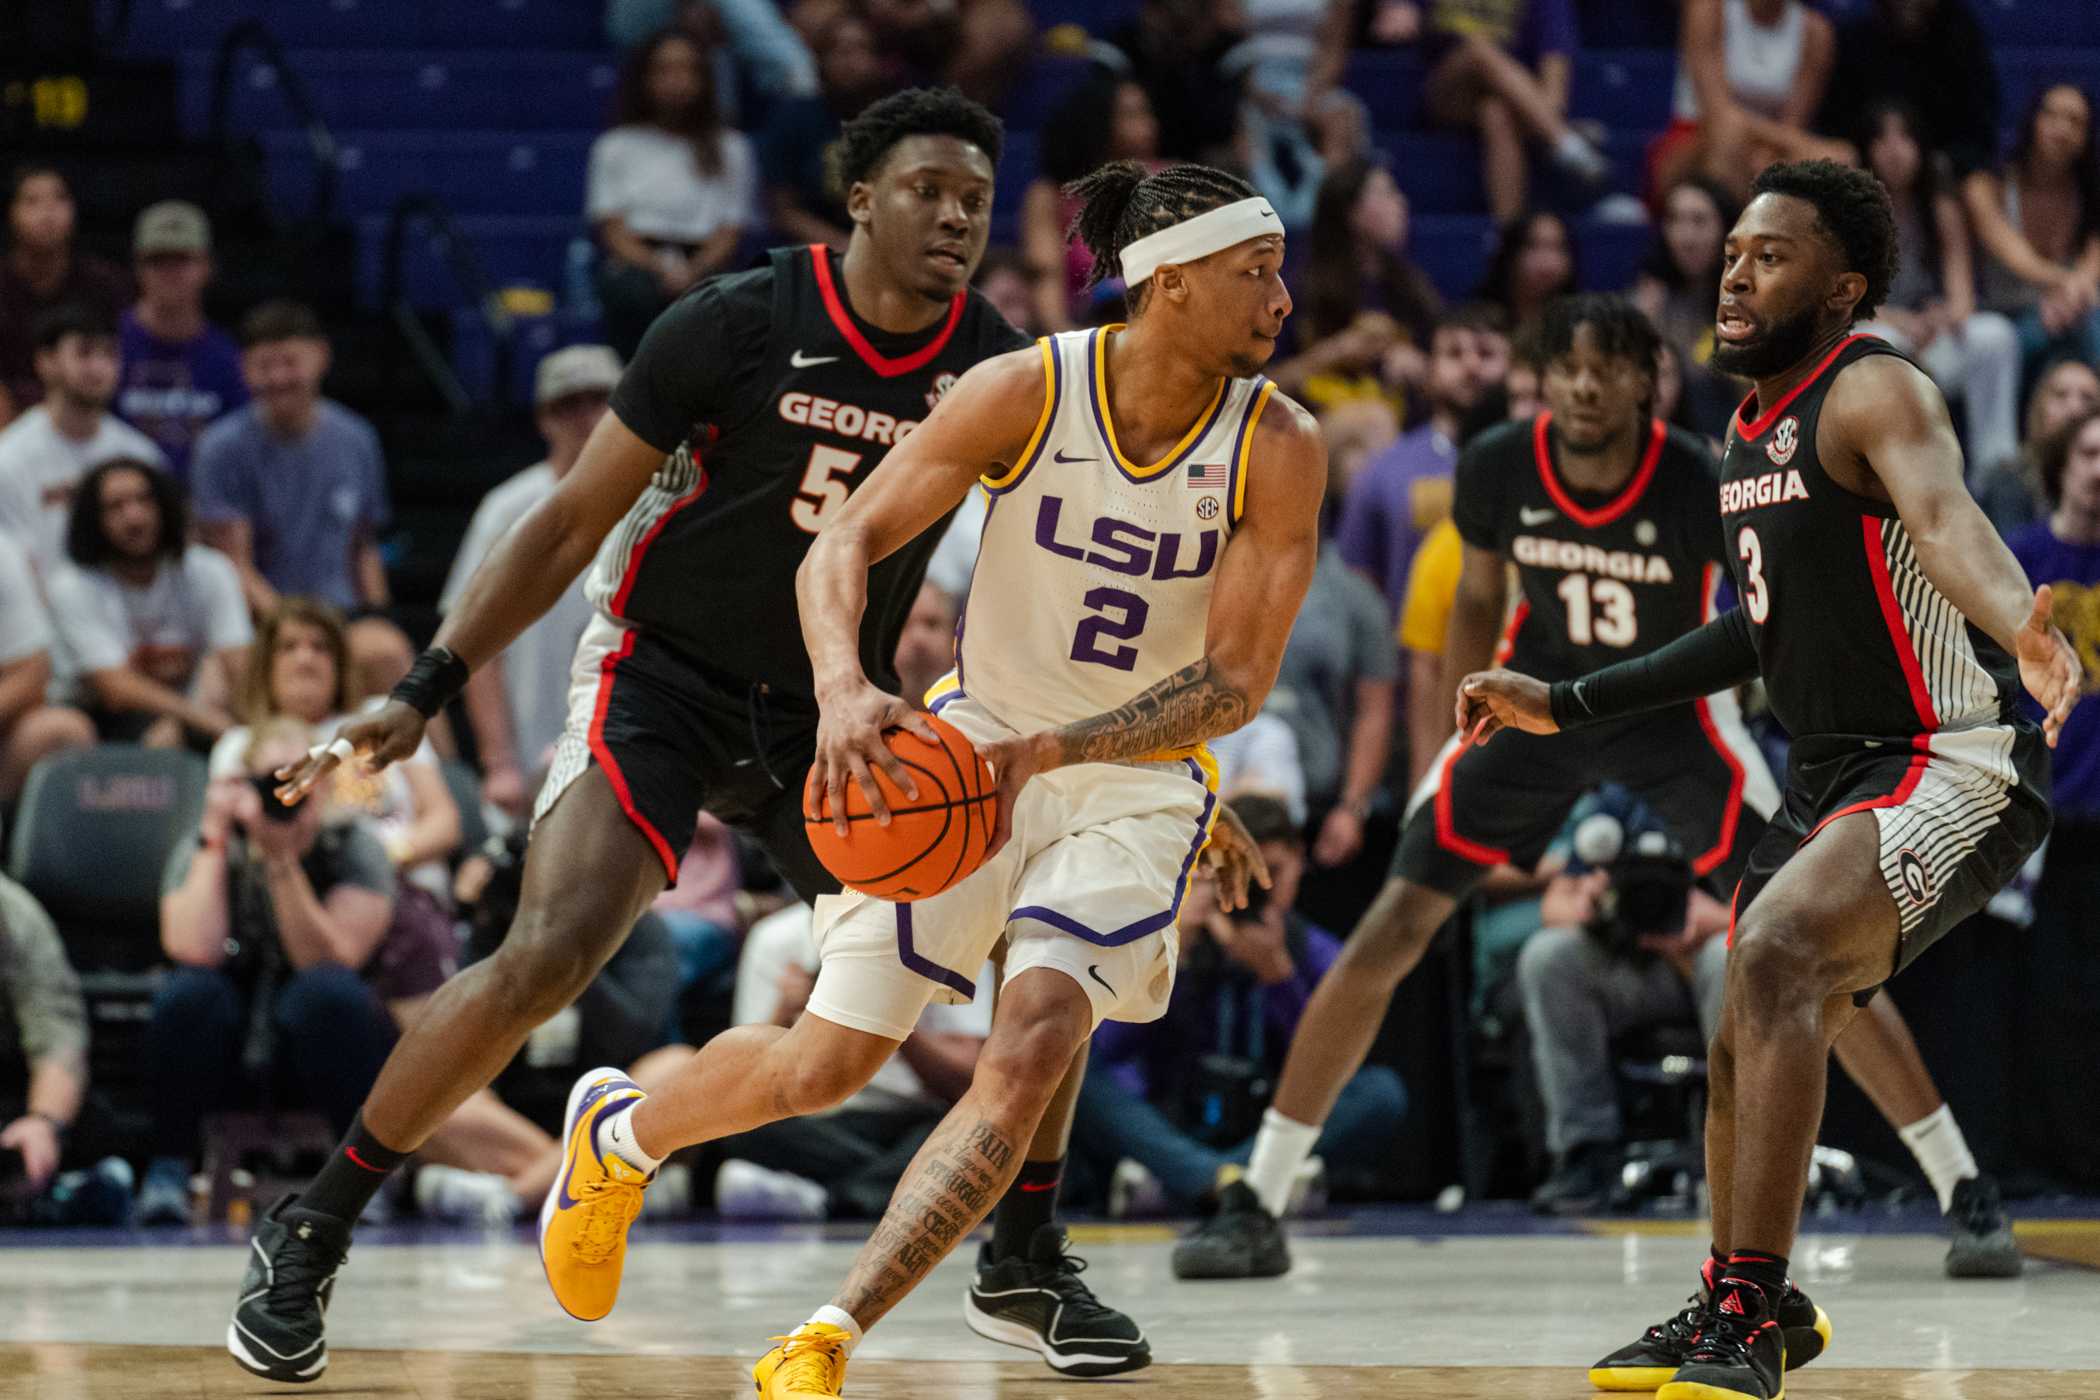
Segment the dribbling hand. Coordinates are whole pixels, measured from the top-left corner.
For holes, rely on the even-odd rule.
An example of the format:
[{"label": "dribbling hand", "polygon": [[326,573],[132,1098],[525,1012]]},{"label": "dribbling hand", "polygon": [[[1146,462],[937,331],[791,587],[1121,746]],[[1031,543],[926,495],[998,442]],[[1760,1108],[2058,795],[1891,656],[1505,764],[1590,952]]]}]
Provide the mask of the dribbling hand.
[{"label": "dribbling hand", "polygon": [[2062,727],[2080,698],[2084,671],[2076,653],[2061,630],[2052,624],[2053,593],[2046,583],[2036,589],[2033,610],[2015,637],[2017,662],[2024,687],[2044,709],[2043,730],[2046,743],[2055,748]]},{"label": "dribbling hand", "polygon": [[289,805],[301,801],[344,761],[341,746],[347,742],[351,757],[370,773],[413,755],[421,744],[427,724],[421,713],[406,703],[391,700],[368,717],[343,724],[332,742],[315,748],[307,757],[276,772],[279,799]]},{"label": "dribbling hand", "polygon": [[879,766],[909,800],[915,800],[919,792],[909,773],[884,741],[884,731],[901,727],[935,745],[940,740],[922,712],[864,680],[854,689],[820,698],[820,716],[815,757],[805,784],[804,815],[819,818],[828,806],[838,835],[843,840],[852,830],[846,803],[846,783],[857,780],[878,825],[889,825],[890,809],[872,770]]},{"label": "dribbling hand", "polygon": [[1248,907],[1250,884],[1257,884],[1264,889],[1272,889],[1272,879],[1258,845],[1229,805],[1221,803],[1202,857],[1215,878],[1217,905],[1226,913]]},{"label": "dribbling hand", "polygon": [[1505,727],[1542,735],[1559,732],[1551,714],[1548,686],[1542,681],[1513,671],[1498,669],[1467,675],[1459,685],[1455,709],[1455,723],[1466,745],[1482,744]]}]

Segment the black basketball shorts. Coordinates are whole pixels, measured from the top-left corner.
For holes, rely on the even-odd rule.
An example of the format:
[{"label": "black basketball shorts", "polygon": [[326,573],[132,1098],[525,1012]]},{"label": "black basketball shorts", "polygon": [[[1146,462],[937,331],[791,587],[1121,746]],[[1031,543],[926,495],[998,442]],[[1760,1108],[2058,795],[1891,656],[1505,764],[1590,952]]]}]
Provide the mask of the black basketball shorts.
[{"label": "black basketball shorts", "polygon": [[1461,898],[1488,869],[1504,864],[1528,871],[1537,865],[1581,795],[1606,783],[1620,783],[1647,803],[1692,858],[1696,873],[1723,898],[1733,886],[1778,797],[1777,787],[1731,696],[1719,696],[1688,705],[1546,737],[1505,728],[1483,745],[1468,746],[1455,734],[1412,797],[1391,873],[1400,878]]},{"label": "black basketball shorts", "polygon": [[[1888,975],[1899,973],[1957,924],[1985,906],[2038,848],[2050,830],[2048,750],[2038,730],[2024,721],[1921,736],[1909,744],[1844,737],[1799,739],[1790,752],[1781,808],[1752,850],[1731,907],[1731,944],[1736,921],[1798,849],[1838,817],[1871,811],[1880,830],[1877,877],[1887,887],[1898,913],[1899,937]],[[1869,988],[1854,997],[1863,1006],[1875,989]]]},{"label": "black basketball shorts", "polygon": [[641,628],[615,623],[599,615],[586,628],[572,669],[568,722],[533,810],[535,824],[593,763],[603,771],[628,818],[649,839],[673,884],[703,809],[757,841],[782,875],[805,901],[841,890],[809,846],[801,812],[803,783],[814,756],[818,712],[812,703],[718,674]]}]

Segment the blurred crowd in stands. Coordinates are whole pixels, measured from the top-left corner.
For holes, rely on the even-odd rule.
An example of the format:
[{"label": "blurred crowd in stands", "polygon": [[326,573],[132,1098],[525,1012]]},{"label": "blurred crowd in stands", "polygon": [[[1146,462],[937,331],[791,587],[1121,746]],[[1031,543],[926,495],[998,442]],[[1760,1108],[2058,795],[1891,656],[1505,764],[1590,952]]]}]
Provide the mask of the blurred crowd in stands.
[{"label": "blurred crowd in stands", "polygon": [[[849,222],[823,158],[843,119],[902,85],[950,82],[997,108],[1045,42],[1093,60],[1042,127],[1011,243],[988,254],[978,281],[1006,317],[1036,334],[1118,319],[1121,284],[1088,285],[1088,253],[1066,241],[1067,183],[1107,159],[1220,162],[1246,174],[1285,220],[1295,312],[1269,374],[1319,415],[1331,452],[1327,542],[1272,699],[1256,721],[1218,745],[1227,791],[1277,876],[1265,900],[1229,916],[1200,882],[1181,909],[1183,984],[1167,1019],[1103,1029],[1079,1104],[1076,1188],[1117,1216],[1196,1208],[1245,1152],[1306,997],[1381,878],[1400,814],[1452,727],[1441,654],[1461,557],[1449,516],[1454,461],[1473,433],[1542,409],[1526,331],[1544,303],[1587,282],[1578,237],[1592,220],[1648,222],[1653,244],[1626,292],[1663,333],[1655,414],[1718,443],[1748,386],[1710,368],[1722,243],[1753,175],[1769,160],[1820,157],[1867,165],[1889,190],[1903,234],[1901,272],[1872,330],[1912,353],[1953,403],[1974,489],[2100,683],[2100,160],[2092,92],[2055,82],[2006,112],[1973,0],[1862,0],[1833,18],[1802,0],[1682,0],[1672,116],[1626,180],[1607,133],[1569,115],[1580,33],[1575,0],[1133,0],[1118,25],[1076,39],[1015,0],[611,0],[606,31],[627,65],[577,198],[593,239],[601,334],[539,361],[531,410],[546,453],[480,501],[436,608],[449,608],[492,543],[571,468],[644,328],[669,301],[770,241],[845,243]],[[196,754],[202,776],[159,879],[159,970],[134,1039],[140,1124],[90,1082],[89,1016],[72,940],[22,884],[0,877],[0,1209],[17,1220],[181,1222],[198,1210],[215,1126],[232,1109],[314,1113],[341,1132],[403,1022],[454,970],[500,943],[516,900],[530,795],[563,722],[572,650],[591,610],[578,587],[475,681],[415,758],[284,809],[268,776],[400,678],[426,631],[396,605],[382,547],[393,527],[382,435],[329,393],[333,328],[289,294],[216,326],[204,314],[214,267],[210,211],[176,200],[138,210],[127,267],[82,252],[68,177],[33,155],[8,175],[0,296],[0,772],[10,837],[68,794],[34,777],[116,744]],[[433,1139],[394,1210],[476,1222],[519,1219],[552,1180],[562,1091],[580,1065],[630,1064],[641,1083],[723,1023],[792,1021],[816,969],[809,917],[753,849],[703,817],[673,887],[593,985]],[[969,1076],[991,1013],[985,1004],[934,1008],[876,1081],[839,1111],[716,1145],[649,1194],[650,1210],[803,1219],[869,1215]],[[2035,965],[2036,1017],[2096,1004],[2089,921],[2100,906],[2100,708],[2078,708],[2056,753],[2057,836],[1991,923]],[[1410,171],[1385,157],[1347,65],[1364,48],[1419,55],[1423,122],[1473,137],[1494,238],[1468,295],[1448,298],[1410,255]],[[1471,911],[1470,1007],[1500,1007],[1546,1047],[1596,885],[1552,855],[1539,871],[1499,871]],[[1419,1066],[1380,1056],[1343,1091],[1300,1197],[1378,1194],[1396,1141],[1421,1131]],[[1608,1076],[1560,1074],[1549,1048],[1533,1076],[1551,1102],[1528,1115],[1529,1163],[1624,1131]],[[1660,988],[1626,1017],[1710,1023],[1723,908],[1693,904],[1677,958],[1641,952]],[[897,658],[909,689],[941,674],[975,550],[967,510],[938,557]],[[2090,1124],[2053,1156],[2060,1182],[2097,1187]]]}]

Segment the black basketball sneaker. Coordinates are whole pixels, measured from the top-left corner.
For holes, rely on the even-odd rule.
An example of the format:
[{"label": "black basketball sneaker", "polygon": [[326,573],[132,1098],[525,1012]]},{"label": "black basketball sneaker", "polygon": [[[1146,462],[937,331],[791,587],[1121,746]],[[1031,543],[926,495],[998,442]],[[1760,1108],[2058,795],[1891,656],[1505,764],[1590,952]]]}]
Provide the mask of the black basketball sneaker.
[{"label": "black basketball sneaker", "polygon": [[975,1278],[965,1301],[965,1320],[971,1329],[987,1339],[1037,1352],[1052,1369],[1067,1376],[1093,1378],[1138,1370],[1152,1364],[1148,1341],[1133,1319],[1102,1303],[1080,1278],[1086,1262],[1070,1253],[1063,1228],[1051,1223],[1037,1229],[1027,1254],[994,1262],[988,1242],[979,1249]]},{"label": "black basketball sneaker", "polygon": [[1171,1261],[1176,1278],[1187,1280],[1263,1278],[1282,1276],[1291,1268],[1289,1251],[1282,1223],[1263,1206],[1255,1191],[1243,1181],[1233,1181],[1219,1191],[1217,1212],[1177,1243]]},{"label": "black basketball sneaker", "polygon": [[1758,1285],[1739,1279],[1723,1279],[1715,1291],[1715,1300],[1702,1323],[1683,1364],[1656,1393],[1659,1400],[1783,1400],[1787,1357],[1783,1331],[1772,1304]]},{"label": "black basketball sneaker", "polygon": [[296,1195],[281,1198],[260,1220],[251,1239],[251,1255],[227,1337],[227,1349],[236,1362],[251,1373],[282,1383],[303,1383],[317,1379],[328,1366],[323,1319],[337,1275],[350,1247],[350,1223],[296,1206]]},{"label": "black basketball sneaker", "polygon": [[2020,1276],[2024,1261],[2003,1208],[1999,1188],[1992,1177],[1981,1175],[1957,1182],[1945,1218],[1951,1238],[1944,1264],[1946,1275],[1955,1278],[2004,1278]]},{"label": "black basketball sneaker", "polygon": [[[1701,1285],[1677,1314],[1647,1329],[1643,1336],[1595,1363],[1587,1375],[1593,1387],[1605,1391],[1640,1392],[1657,1390],[1668,1381],[1685,1362],[1712,1306],[1713,1291],[1722,1267],[1711,1256],[1701,1268]],[[1829,1346],[1832,1330],[1827,1314],[1790,1283],[1775,1312],[1786,1344],[1785,1367],[1792,1370],[1817,1358]]]}]

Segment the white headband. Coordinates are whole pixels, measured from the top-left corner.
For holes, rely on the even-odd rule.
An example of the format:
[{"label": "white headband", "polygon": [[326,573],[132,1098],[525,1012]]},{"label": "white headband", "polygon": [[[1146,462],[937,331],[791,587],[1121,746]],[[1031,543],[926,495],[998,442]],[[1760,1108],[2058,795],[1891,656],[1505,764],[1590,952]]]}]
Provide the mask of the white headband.
[{"label": "white headband", "polygon": [[1136,240],[1121,249],[1120,260],[1125,286],[1135,293],[1161,264],[1184,264],[1259,236],[1283,234],[1281,225],[1267,199],[1255,196],[1209,211]]}]

